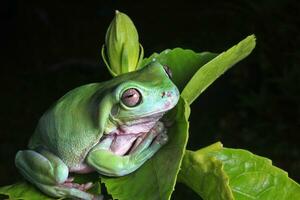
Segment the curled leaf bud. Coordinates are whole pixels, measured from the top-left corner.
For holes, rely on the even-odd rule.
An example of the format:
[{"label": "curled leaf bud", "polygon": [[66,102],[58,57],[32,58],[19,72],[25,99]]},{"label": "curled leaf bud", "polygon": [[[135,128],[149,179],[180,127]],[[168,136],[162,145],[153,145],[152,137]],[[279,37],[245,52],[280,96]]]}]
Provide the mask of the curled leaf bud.
[{"label": "curled leaf bud", "polygon": [[102,55],[103,59],[109,70],[112,75],[115,76],[125,73],[129,72],[134,71],[139,67],[139,64],[143,57],[143,48],[139,45],[138,35],[137,31],[133,23],[129,17],[125,14],[118,11],[116,11],[115,16],[110,25],[106,33],[105,44],[102,49]]}]

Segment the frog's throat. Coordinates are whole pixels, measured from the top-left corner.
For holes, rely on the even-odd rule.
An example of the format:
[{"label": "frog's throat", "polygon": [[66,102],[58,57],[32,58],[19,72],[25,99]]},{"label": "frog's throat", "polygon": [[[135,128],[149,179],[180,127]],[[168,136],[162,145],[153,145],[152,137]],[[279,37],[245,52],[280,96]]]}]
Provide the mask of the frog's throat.
[{"label": "frog's throat", "polygon": [[117,134],[117,135],[126,134],[136,134],[142,132],[148,132],[155,124],[158,120],[162,118],[166,111],[163,111],[163,112],[152,114],[146,116],[140,117],[137,119],[123,119],[123,120],[115,118],[111,115],[110,114],[106,123],[104,131],[104,135]]},{"label": "frog's throat", "polygon": [[148,116],[137,119],[128,120],[125,122],[111,118],[108,120],[107,125],[105,131],[107,131],[100,142],[105,139],[109,137],[112,141],[109,150],[113,152],[114,154],[119,155],[127,155],[130,151],[132,147],[137,145],[136,142],[137,138],[143,138],[158,122],[161,119],[165,112],[161,112]]}]

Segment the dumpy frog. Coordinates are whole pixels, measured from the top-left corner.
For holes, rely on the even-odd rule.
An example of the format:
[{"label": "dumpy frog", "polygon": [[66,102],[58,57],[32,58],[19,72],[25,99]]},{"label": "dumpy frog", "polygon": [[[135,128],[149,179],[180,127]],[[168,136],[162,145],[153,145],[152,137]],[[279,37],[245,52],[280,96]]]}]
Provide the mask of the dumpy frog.
[{"label": "dumpy frog", "polygon": [[15,161],[16,165],[22,175],[29,181],[45,193],[53,197],[64,197],[86,199],[94,199],[93,195],[86,191],[91,187],[92,183],[79,184],[74,182],[72,177],[69,177],[69,173],[89,173],[94,171],[107,176],[123,176],[133,172],[154,155],[168,140],[167,129],[164,123],[160,120],[165,113],[176,105],[179,99],[179,91],[170,78],[171,74],[169,69],[157,62],[152,62],[140,70],[120,75],[107,82],[87,84],[70,91],[62,97],[43,114],[39,121],[35,131],[29,142],[28,150],[17,151]]}]

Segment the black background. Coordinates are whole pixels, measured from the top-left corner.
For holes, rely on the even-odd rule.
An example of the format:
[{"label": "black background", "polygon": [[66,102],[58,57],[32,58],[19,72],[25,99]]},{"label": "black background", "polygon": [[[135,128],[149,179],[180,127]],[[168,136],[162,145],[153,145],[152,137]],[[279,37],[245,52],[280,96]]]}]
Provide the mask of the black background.
[{"label": "black background", "polygon": [[1,121],[0,138],[0,185],[12,183],[21,177],[14,166],[14,156],[17,150],[26,148],[26,144],[40,116],[55,100],[74,87],[87,83],[108,80],[110,77],[101,59],[100,50],[103,43],[106,30],[114,15],[114,10],[117,9],[129,15],[136,25],[146,56],[165,49],[179,47],[192,49],[198,52],[205,51],[220,52],[237,43],[245,37],[253,33],[257,35],[257,46],[252,54],[233,68],[212,85],[192,106],[190,139],[187,147],[194,150],[221,140],[226,147],[247,149],[259,155],[268,157],[273,160],[274,164],[286,170],[293,179],[300,181],[300,144],[299,140],[300,128],[300,50],[300,29],[300,6],[297,0],[275,0],[187,1],[94,1],[53,1],[13,0],[0,2],[1,16],[1,35],[0,39],[1,49],[1,108],[0,117]]}]

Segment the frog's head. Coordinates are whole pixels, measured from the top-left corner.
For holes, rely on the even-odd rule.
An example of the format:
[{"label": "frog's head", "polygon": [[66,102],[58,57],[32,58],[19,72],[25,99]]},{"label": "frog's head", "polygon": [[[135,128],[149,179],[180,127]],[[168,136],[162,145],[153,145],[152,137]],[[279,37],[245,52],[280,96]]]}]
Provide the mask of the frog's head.
[{"label": "frog's head", "polygon": [[163,66],[157,62],[152,62],[147,66],[140,70],[127,75],[128,76],[121,77],[121,82],[115,89],[113,94],[117,102],[112,110],[111,115],[113,119],[121,122],[122,123],[129,123],[127,122],[138,120],[145,117],[153,116],[157,116],[169,110],[174,107],[177,103],[179,98],[179,93],[177,88],[171,80],[171,73],[169,69],[165,66]]},{"label": "frog's head", "polygon": [[[176,105],[179,99],[179,92],[176,86],[171,80],[171,72],[168,67],[164,66],[157,62],[151,62],[150,64],[137,71],[118,76],[118,77],[107,83],[104,100],[102,103],[108,102],[105,107],[107,115],[105,123],[103,124],[105,137],[114,135],[114,137],[129,136],[140,136],[141,134],[149,132],[153,127],[165,113]],[[124,146],[120,149],[116,148],[115,153],[120,154],[124,154],[128,150]],[[131,137],[130,142],[134,143],[134,138]],[[132,145],[127,143],[127,144],[128,148]]]}]

